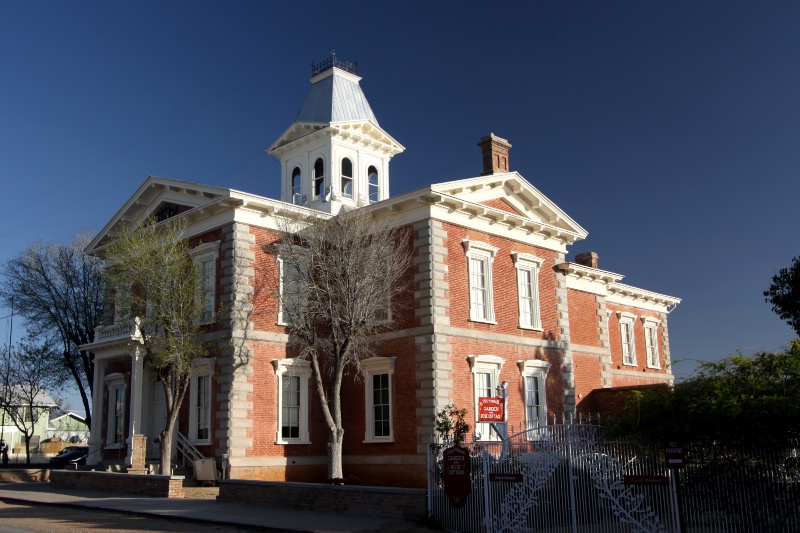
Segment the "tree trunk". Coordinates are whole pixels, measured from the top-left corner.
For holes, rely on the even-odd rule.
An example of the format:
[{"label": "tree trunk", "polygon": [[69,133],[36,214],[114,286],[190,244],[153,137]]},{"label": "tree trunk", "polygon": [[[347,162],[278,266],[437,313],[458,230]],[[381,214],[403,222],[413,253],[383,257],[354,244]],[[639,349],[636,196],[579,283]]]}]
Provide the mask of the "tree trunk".
[{"label": "tree trunk", "polygon": [[31,463],[30,452],[30,442],[32,435],[33,434],[29,435],[26,433],[24,433],[25,444],[26,452],[26,465],[30,465]]},{"label": "tree trunk", "polygon": [[168,416],[167,425],[160,435],[160,469],[162,475],[172,475],[171,462],[173,436],[177,420],[177,411],[173,410]]},{"label": "tree trunk", "polygon": [[328,479],[339,479],[343,478],[342,457],[343,437],[344,433],[343,429],[338,429],[337,431],[329,436],[328,451],[329,455],[328,468]]}]

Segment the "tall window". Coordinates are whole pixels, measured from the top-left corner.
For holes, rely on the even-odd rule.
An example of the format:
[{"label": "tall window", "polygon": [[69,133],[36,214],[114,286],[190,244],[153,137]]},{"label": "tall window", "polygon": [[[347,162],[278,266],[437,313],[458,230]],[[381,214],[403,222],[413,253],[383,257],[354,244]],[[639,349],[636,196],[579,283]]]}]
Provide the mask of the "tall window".
[{"label": "tall window", "polygon": [[514,261],[517,272],[519,313],[519,327],[529,329],[541,329],[541,324],[538,287],[538,273],[542,260],[531,255],[522,253],[512,252],[512,256]]},{"label": "tall window", "polygon": [[361,369],[365,376],[365,405],[366,421],[365,442],[389,442],[394,441],[392,410],[393,400],[393,379],[395,364],[395,357],[372,357],[361,362]]},{"label": "tall window", "polygon": [[124,441],[125,437],[126,394],[127,374],[115,373],[106,376],[105,381],[108,391],[108,415],[107,422],[106,447],[119,448]]},{"label": "tall window", "polygon": [[114,324],[120,323],[124,320],[130,318],[130,311],[131,289],[131,285],[117,286],[114,292]]},{"label": "tall window", "polygon": [[276,444],[309,444],[308,417],[308,384],[311,374],[311,370],[309,361],[290,358],[280,360],[276,359],[272,361],[278,380],[278,424],[276,436]]},{"label": "tall window", "polygon": [[353,198],[353,173],[352,168],[353,168],[351,160],[347,158],[343,158],[341,164],[341,185],[342,195],[347,198]]},{"label": "tall window", "polygon": [[313,196],[315,200],[321,197],[324,189],[324,183],[325,179],[324,174],[324,162],[322,158],[318,158],[314,164],[313,189]]},{"label": "tall window", "polygon": [[369,202],[374,203],[379,201],[379,186],[378,173],[377,169],[373,166],[368,166],[368,186]]},{"label": "tall window", "polygon": [[219,241],[206,243],[200,245],[191,250],[198,274],[197,293],[198,306],[200,310],[199,321],[204,324],[214,321],[216,300],[216,262],[218,254]]},{"label": "tall window", "polygon": [[291,182],[291,198],[292,203],[298,205],[302,203],[302,176],[301,171],[299,167],[295,167],[292,173]]},{"label": "tall window", "polygon": [[291,325],[293,316],[302,311],[303,305],[299,273],[296,268],[279,257],[278,259],[280,272],[280,303],[278,319],[278,323],[282,325]]},{"label": "tall window", "polygon": [[544,361],[534,360],[522,361],[518,363],[524,383],[525,405],[525,420],[527,429],[530,429],[546,425],[547,421],[546,388],[546,378],[551,364]]},{"label": "tall window", "polygon": [[660,368],[657,330],[659,321],[650,317],[643,317],[644,326],[644,330],[647,364],[648,368]]},{"label": "tall window", "polygon": [[211,411],[212,379],[214,364],[214,358],[204,358],[195,361],[190,386],[190,403],[191,407],[189,424],[190,428],[189,433],[192,444],[203,445],[211,444]]},{"label": "tall window", "polygon": [[505,360],[500,357],[491,355],[480,355],[478,356],[470,356],[469,359],[473,376],[474,388],[475,430],[476,435],[481,440],[498,440],[499,437],[488,422],[478,422],[478,406],[479,398],[484,397],[496,397],[497,393],[496,388],[498,383],[500,371]]},{"label": "tall window", "polygon": [[630,313],[619,312],[620,332],[623,364],[636,366],[636,358],[634,340],[634,331],[633,329],[635,316]]},{"label": "tall window", "polygon": [[464,240],[463,243],[465,247],[468,264],[468,270],[470,293],[470,320],[494,323],[494,318],[492,276],[492,265],[497,248],[479,241]]}]

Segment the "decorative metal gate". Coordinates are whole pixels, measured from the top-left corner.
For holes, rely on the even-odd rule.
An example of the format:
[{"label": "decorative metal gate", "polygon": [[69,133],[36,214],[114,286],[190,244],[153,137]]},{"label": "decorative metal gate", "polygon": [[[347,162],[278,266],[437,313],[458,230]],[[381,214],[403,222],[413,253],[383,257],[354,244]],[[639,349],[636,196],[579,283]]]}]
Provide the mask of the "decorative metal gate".
[{"label": "decorative metal gate", "polygon": [[580,532],[671,533],[679,531],[674,479],[671,471],[665,468],[660,450],[635,446],[629,443],[607,442],[600,437],[598,426],[582,424],[560,424],[531,429],[509,437],[506,442],[481,442],[464,445],[471,453],[472,491],[464,508],[452,509],[445,496],[441,473],[441,460],[430,453],[429,508],[444,528],[452,531],[498,533],[517,532]]}]

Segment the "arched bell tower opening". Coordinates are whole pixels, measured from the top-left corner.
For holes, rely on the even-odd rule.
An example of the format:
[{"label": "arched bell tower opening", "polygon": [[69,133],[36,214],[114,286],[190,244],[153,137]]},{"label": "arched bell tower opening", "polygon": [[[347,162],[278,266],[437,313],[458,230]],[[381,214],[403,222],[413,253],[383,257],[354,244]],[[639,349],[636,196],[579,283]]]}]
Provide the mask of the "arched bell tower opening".
[{"label": "arched bell tower opening", "polygon": [[333,52],[331,57],[312,66],[311,87],[294,122],[266,152],[280,160],[282,177],[281,200],[334,214],[338,213],[343,207],[357,207],[381,201],[389,197],[389,159],[405,149],[381,128],[359,84],[360,78],[357,74],[357,64],[338,60]]}]

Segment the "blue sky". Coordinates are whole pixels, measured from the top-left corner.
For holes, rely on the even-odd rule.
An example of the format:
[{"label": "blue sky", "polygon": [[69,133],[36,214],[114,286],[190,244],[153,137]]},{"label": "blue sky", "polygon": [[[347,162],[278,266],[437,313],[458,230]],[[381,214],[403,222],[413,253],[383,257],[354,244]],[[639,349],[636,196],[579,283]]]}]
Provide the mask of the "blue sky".
[{"label": "blue sky", "polygon": [[[171,1],[101,2],[0,0],[0,263],[7,261],[33,240],[68,240],[79,227],[98,231],[150,174],[236,189],[276,198],[279,194],[279,164],[264,151],[291,124],[309,87],[310,63],[326,59],[334,48],[339,59],[358,61],[361,84],[382,127],[407,148],[392,160],[391,193],[400,194],[432,183],[477,176],[482,168],[477,139],[492,132],[511,141],[510,165],[590,232],[588,239],[573,246],[571,252],[597,251],[601,268],[625,275],[623,282],[684,299],[668,320],[677,375],[691,374],[695,360],[716,360],[737,351],[777,350],[792,338],[792,331],[771,312],[762,295],[774,273],[800,254],[797,206],[800,195],[800,2],[501,2],[251,2]],[[4,318],[0,330],[7,340],[9,321]]]}]

